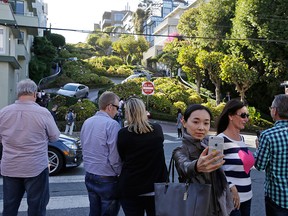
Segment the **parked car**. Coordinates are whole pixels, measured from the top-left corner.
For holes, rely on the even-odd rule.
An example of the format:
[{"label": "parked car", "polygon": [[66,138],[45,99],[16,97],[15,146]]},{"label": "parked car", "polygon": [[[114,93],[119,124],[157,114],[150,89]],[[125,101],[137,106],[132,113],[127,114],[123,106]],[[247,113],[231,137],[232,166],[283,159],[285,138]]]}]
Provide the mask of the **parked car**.
[{"label": "parked car", "polygon": [[129,76],[120,83],[122,84],[132,79],[137,78],[146,77],[149,81],[151,78],[151,74],[144,72],[146,73],[142,72],[135,72],[137,73],[133,72],[135,73]]},{"label": "parked car", "polygon": [[[76,138],[62,134],[61,133],[59,139],[55,142],[49,142],[48,147],[48,152],[49,164],[50,172],[49,170],[50,175],[55,175],[61,171],[62,170],[69,167],[75,167],[79,166],[82,162],[83,161],[82,148],[79,138]],[[0,161],[2,157],[2,151],[3,147],[1,143],[0,144]]]},{"label": "parked car", "polygon": [[74,137],[62,134],[61,134],[57,142],[49,143],[48,148],[48,154],[50,171],[50,175],[54,175],[58,173],[62,170],[66,168],[79,166],[82,162],[83,161],[82,148],[79,138]]},{"label": "parked car", "polygon": [[77,83],[67,83],[57,91],[57,95],[58,94],[71,97],[81,98],[88,97],[89,93],[89,87],[85,85]]}]

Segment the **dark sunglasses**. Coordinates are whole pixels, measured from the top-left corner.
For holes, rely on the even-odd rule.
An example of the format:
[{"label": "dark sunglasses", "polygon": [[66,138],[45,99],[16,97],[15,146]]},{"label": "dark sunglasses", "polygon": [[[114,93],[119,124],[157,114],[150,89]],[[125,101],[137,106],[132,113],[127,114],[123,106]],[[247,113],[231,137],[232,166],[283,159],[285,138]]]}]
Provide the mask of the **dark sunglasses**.
[{"label": "dark sunglasses", "polygon": [[114,104],[110,104],[117,109],[118,110],[119,110],[119,106],[118,106]]},{"label": "dark sunglasses", "polygon": [[243,113],[239,114],[236,114],[239,116],[244,119],[245,118],[249,118],[249,114],[247,113]]}]

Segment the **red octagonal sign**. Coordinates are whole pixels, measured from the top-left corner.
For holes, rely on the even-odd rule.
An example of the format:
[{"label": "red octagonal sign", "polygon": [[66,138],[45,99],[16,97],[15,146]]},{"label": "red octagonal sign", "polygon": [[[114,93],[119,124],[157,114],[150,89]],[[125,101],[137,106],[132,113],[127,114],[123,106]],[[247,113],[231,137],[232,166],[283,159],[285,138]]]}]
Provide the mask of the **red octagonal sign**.
[{"label": "red octagonal sign", "polygon": [[149,81],[144,81],[146,82],[142,82],[142,94],[145,95],[153,95],[154,93],[154,83]]}]

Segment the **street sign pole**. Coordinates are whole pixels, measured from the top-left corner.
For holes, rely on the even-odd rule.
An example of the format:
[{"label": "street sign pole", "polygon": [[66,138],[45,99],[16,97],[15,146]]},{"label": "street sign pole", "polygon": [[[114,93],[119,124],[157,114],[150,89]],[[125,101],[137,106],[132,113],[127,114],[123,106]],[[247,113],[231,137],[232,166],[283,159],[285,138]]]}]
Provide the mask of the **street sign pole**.
[{"label": "street sign pole", "polygon": [[150,81],[144,81],[146,82],[142,82],[142,93],[143,95],[147,95],[146,109],[148,112],[149,102],[149,95],[153,95],[154,93],[154,83]]}]

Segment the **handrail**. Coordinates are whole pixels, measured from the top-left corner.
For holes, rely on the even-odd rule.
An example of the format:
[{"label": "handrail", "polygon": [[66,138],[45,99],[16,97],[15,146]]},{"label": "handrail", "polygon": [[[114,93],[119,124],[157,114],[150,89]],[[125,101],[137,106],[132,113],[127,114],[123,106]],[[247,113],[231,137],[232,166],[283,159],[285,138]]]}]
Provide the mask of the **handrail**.
[{"label": "handrail", "polygon": [[55,80],[57,77],[62,71],[62,66],[61,68],[57,62],[56,67],[53,74],[47,77],[42,78],[39,82],[38,85],[38,91],[40,91],[43,87],[45,85]]},{"label": "handrail", "polygon": [[[181,76],[182,75],[178,75],[179,78],[181,83],[182,83],[188,87],[193,89],[196,90],[196,87],[185,81]],[[209,94],[205,94],[200,92],[200,95],[207,98],[209,97],[213,99],[215,99],[215,97],[213,95]]]}]

